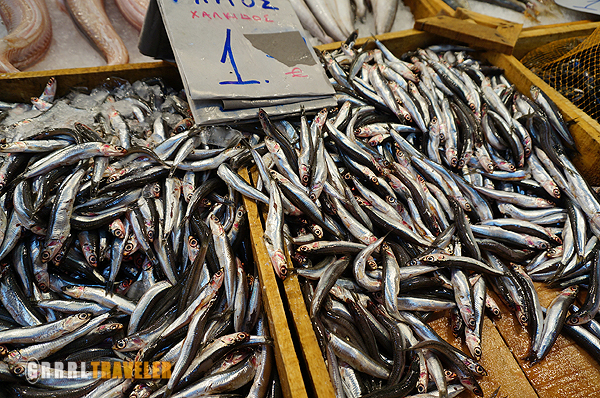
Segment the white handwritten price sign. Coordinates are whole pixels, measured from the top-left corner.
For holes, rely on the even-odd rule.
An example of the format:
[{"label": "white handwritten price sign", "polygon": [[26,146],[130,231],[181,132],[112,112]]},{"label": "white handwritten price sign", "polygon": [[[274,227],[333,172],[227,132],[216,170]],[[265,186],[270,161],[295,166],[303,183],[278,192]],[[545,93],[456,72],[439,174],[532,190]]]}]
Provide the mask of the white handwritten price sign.
[{"label": "white handwritten price sign", "polygon": [[301,105],[307,109],[336,104],[332,98],[334,92],[312,48],[307,44],[299,21],[288,0],[159,0],[158,2],[179,70],[197,123],[213,123],[256,118],[259,106],[274,115],[299,111]]}]

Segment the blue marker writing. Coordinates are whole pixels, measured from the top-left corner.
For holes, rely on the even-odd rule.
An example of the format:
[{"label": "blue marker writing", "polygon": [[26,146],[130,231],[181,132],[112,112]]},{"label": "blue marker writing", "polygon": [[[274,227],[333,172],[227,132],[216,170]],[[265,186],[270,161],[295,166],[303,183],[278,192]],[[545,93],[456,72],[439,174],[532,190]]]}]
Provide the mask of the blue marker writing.
[{"label": "blue marker writing", "polygon": [[218,83],[222,85],[225,84],[238,84],[242,85],[249,84],[260,84],[260,82],[256,80],[245,80],[247,81],[242,80],[241,76],[237,68],[233,55],[231,47],[231,29],[227,28],[227,34],[223,54],[222,53],[221,63],[225,63],[228,56],[231,63],[234,71],[236,75],[237,79],[236,81],[222,81]]}]

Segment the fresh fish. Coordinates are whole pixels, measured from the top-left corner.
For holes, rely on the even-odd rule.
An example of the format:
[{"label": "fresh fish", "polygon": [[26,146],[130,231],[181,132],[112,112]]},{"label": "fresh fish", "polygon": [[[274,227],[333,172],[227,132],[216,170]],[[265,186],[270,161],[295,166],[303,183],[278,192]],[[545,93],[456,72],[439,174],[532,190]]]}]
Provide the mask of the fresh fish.
[{"label": "fresh fish", "polygon": [[102,1],[92,1],[66,0],[65,5],[76,25],[84,35],[103,56],[108,65],[116,65],[128,63],[129,59],[129,55],[127,49],[119,35],[117,34],[108,17]]},{"label": "fresh fish", "polygon": [[0,15],[9,33],[0,40],[0,72],[7,73],[14,73],[35,63],[43,57],[49,48],[52,38],[52,31],[50,15],[46,3],[40,0],[11,0],[0,3]]}]

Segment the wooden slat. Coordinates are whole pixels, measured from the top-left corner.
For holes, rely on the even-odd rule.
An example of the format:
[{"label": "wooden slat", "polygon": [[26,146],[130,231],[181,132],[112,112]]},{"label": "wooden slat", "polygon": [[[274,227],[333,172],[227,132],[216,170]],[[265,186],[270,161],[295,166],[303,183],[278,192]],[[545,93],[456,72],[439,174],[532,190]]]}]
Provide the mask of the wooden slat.
[{"label": "wooden slat", "polygon": [[[335,392],[315,334],[306,306],[297,275],[291,272],[283,282],[283,285],[292,321],[294,325],[297,338],[301,346],[301,352],[305,367],[309,375],[305,375],[311,382],[312,392],[315,397],[322,398],[335,398]],[[264,229],[261,223],[257,223],[251,227],[253,235],[260,236],[264,235]],[[266,219],[267,213],[266,207],[263,207],[263,219]],[[286,253],[288,263],[291,264],[290,253]]]},{"label": "wooden slat", "polygon": [[478,24],[490,27],[495,27],[499,25],[507,22],[506,20],[499,18],[489,16],[482,14],[460,7],[456,9],[456,10],[453,16],[459,19],[469,19],[474,21]]},{"label": "wooden slat", "polygon": [[[506,345],[503,338],[496,328],[493,322],[486,316],[484,321],[481,344],[483,353],[480,364],[488,371],[488,375],[478,380],[484,393],[485,398],[489,396],[500,386],[500,396],[504,396],[524,398],[538,398],[537,394],[520,367],[510,350]],[[454,337],[447,318],[443,317],[429,323],[442,338],[465,353],[469,352],[467,346],[459,339]],[[474,394],[465,392],[459,396],[462,398],[475,398]]]},{"label": "wooden slat", "polygon": [[[564,397],[575,398],[596,397],[600,396],[600,369],[597,362],[582,348],[576,345],[570,338],[560,335],[550,352],[544,360],[532,367],[523,358],[527,356],[529,348],[529,334],[523,329],[507,307],[497,300],[503,312],[503,317],[495,322],[499,331],[507,345],[513,353],[530,382],[537,392],[540,398],[549,398]],[[543,285],[536,282],[536,289],[539,295],[541,304],[546,308],[557,295],[559,290],[548,289]]]},{"label": "wooden slat", "polygon": [[[374,36],[375,38],[385,44],[387,48],[395,54],[401,54],[418,48],[422,48],[434,44],[439,44],[449,42],[449,40],[428,32],[425,32],[414,29],[388,33]],[[340,47],[340,42],[335,42],[314,47],[318,50],[323,51],[332,51]],[[370,37],[356,39],[356,46],[361,46],[368,41],[373,39]]]},{"label": "wooden slat", "polygon": [[454,10],[447,4],[440,0],[404,0],[404,4],[409,7],[413,15],[415,20],[425,18],[431,17],[439,15],[447,15],[451,16],[454,14]]},{"label": "wooden slat", "polygon": [[[257,208],[256,202],[244,196],[244,203],[247,210],[251,237],[252,248],[262,286],[263,303],[268,315],[270,330],[274,343],[277,368],[280,377],[282,389],[285,397],[290,398],[304,398],[308,397],[298,359],[289,329],[288,322],[276,278],[263,240],[262,227]],[[246,181],[250,181],[246,168],[241,168],[238,172]]]},{"label": "wooden slat", "polygon": [[57,97],[65,96],[74,87],[86,87],[91,89],[101,84],[109,77],[119,77],[133,82],[141,79],[153,77],[161,77],[166,84],[177,89],[182,87],[181,79],[175,64],[162,61],[158,62],[140,63],[120,65],[110,65],[95,67],[12,73],[8,74],[0,74],[1,100],[11,102],[30,102],[31,97],[41,94],[50,77],[55,77],[57,81]]},{"label": "wooden slat", "polygon": [[596,28],[600,27],[600,22],[581,21],[577,23],[570,23],[551,25],[542,27],[523,29],[513,51],[513,55],[518,59],[520,59],[529,52],[541,46],[557,40],[581,36],[589,36]]},{"label": "wooden slat", "polygon": [[558,105],[569,128],[575,140],[579,153],[573,156],[573,162],[592,185],[600,185],[600,170],[598,166],[600,159],[600,124],[574,105],[557,91],[524,66],[513,56],[489,52],[484,55],[491,63],[504,69],[506,78],[521,92],[528,95],[532,84],[538,86],[553,101]]},{"label": "wooden slat", "polygon": [[506,21],[500,22],[497,26],[492,27],[477,23],[472,20],[464,20],[446,16],[437,16],[418,20],[415,23],[415,29],[426,31],[444,37],[460,42],[465,43],[474,48],[510,54],[517,41],[522,25]]},{"label": "wooden slat", "polygon": [[317,398],[331,398],[335,397],[333,386],[329,377],[329,374],[315,335],[300,287],[297,275],[291,273],[284,282],[284,287],[292,317],[302,349],[302,354],[312,382],[315,392]]},{"label": "wooden slat", "polygon": [[596,23],[588,20],[578,20],[580,21],[575,21],[559,23],[555,24],[535,25],[530,26],[522,29],[524,30],[522,31],[529,31],[540,30],[538,31],[550,30],[557,27],[567,27],[572,26],[570,27],[576,28],[576,25],[584,25],[582,24]]}]

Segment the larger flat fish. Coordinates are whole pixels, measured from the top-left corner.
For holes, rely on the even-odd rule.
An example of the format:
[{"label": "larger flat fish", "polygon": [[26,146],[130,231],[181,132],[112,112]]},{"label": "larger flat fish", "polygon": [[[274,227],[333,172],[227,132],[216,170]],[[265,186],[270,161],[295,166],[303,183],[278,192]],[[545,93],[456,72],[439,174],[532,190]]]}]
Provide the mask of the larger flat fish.
[{"label": "larger flat fish", "polygon": [[0,39],[0,72],[14,73],[39,61],[46,53],[50,45],[52,37],[52,30],[50,16],[44,0],[1,0],[0,5],[0,16],[8,29],[8,34]]},{"label": "larger flat fish", "polygon": [[114,0],[121,13],[127,21],[139,31],[141,31],[144,21],[146,12],[149,4],[149,0]]},{"label": "larger flat fish", "polygon": [[102,0],[66,0],[65,4],[69,13],[78,27],[85,37],[89,39],[93,46],[103,55],[106,60],[108,65],[116,65],[128,63],[129,57],[127,49],[112,25],[108,17]]}]

